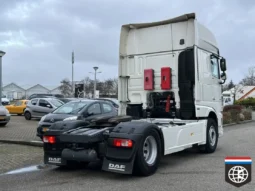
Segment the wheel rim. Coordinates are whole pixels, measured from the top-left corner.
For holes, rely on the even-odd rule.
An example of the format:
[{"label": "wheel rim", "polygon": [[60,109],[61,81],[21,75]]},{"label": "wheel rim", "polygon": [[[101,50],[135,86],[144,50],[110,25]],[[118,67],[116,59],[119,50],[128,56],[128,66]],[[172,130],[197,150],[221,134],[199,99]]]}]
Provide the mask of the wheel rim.
[{"label": "wheel rim", "polygon": [[211,126],[209,130],[209,139],[211,146],[214,146],[216,142],[216,132],[214,126]]},{"label": "wheel rim", "polygon": [[143,153],[145,161],[148,165],[153,165],[155,163],[157,155],[157,144],[155,138],[153,136],[149,136],[145,139],[143,147]]}]

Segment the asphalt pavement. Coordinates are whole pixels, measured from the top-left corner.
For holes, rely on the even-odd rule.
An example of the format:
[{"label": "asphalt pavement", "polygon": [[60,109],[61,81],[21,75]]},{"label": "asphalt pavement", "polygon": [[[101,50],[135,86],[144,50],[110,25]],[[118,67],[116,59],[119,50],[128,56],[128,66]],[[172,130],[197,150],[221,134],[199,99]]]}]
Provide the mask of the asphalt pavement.
[{"label": "asphalt pavement", "polygon": [[226,156],[249,156],[255,160],[255,143],[254,139],[255,131],[255,122],[238,125],[225,127],[224,137],[220,139],[217,151],[212,154],[201,154],[193,150],[186,151],[174,154],[164,157],[156,174],[148,177],[137,177],[126,175],[122,175],[101,171],[97,164],[93,164],[87,169],[66,170],[56,167],[48,167],[29,172],[13,174],[4,174],[0,176],[0,190],[17,190],[21,191],[38,190],[76,190],[74,191],[83,190],[89,191],[104,190],[114,191],[117,190],[125,191],[146,190],[148,191],[153,190],[158,191],[162,190],[167,191],[217,191],[232,190],[245,191],[255,191],[255,171],[252,167],[252,182],[240,188],[237,188],[225,182],[225,167],[224,160]]},{"label": "asphalt pavement", "polygon": [[25,120],[24,116],[20,116],[12,115],[11,118],[10,122],[4,127],[0,127],[0,140],[11,140],[33,141],[40,141],[40,137],[39,139],[36,135],[36,131],[37,125],[39,121],[38,119]]},{"label": "asphalt pavement", "polygon": [[0,174],[3,173],[20,168],[33,165],[43,164],[43,147],[26,146],[27,145],[10,144],[0,143]]}]

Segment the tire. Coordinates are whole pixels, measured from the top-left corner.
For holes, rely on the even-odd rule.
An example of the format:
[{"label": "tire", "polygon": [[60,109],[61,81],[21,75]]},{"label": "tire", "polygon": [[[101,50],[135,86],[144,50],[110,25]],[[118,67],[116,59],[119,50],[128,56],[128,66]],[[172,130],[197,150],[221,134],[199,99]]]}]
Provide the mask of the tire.
[{"label": "tire", "polygon": [[201,147],[200,146],[200,151],[203,153],[211,153],[215,152],[216,149],[218,144],[218,129],[217,124],[215,120],[211,118],[209,118],[207,123],[207,127],[206,144]]},{"label": "tire", "polygon": [[7,123],[0,123],[0,127],[3,127],[7,125]]},{"label": "tire", "polygon": [[149,176],[153,174],[157,171],[158,167],[161,157],[161,146],[160,137],[158,133],[155,129],[150,129],[144,136],[137,151],[134,166],[134,174],[140,175],[143,176]]},{"label": "tire", "polygon": [[31,113],[27,111],[24,113],[24,115],[26,120],[31,120]]}]

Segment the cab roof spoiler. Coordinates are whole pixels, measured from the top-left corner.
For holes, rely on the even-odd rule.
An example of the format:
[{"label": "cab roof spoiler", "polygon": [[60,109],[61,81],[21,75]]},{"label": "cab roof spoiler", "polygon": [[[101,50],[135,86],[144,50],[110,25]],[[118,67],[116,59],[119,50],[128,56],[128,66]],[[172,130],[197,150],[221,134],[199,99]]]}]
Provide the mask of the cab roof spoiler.
[{"label": "cab roof spoiler", "polygon": [[189,13],[187,14],[186,14],[173,18],[161,21],[156,22],[144,23],[134,23],[122,25],[123,28],[137,29],[142,28],[152,27],[156,26],[169,24],[174,23],[182,22],[187,21],[191,19],[196,19],[196,17],[195,13]]}]

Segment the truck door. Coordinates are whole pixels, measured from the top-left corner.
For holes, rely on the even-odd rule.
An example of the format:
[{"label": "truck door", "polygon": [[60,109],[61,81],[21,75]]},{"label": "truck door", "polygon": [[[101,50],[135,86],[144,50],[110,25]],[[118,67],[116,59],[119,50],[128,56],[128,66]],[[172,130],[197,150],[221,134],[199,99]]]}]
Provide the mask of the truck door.
[{"label": "truck door", "polygon": [[220,76],[219,61],[217,57],[213,55],[211,55],[210,58],[210,62],[211,80],[211,86],[213,94],[212,93],[212,98],[211,98],[214,105],[215,106],[213,106],[216,111],[221,111],[222,103],[222,94],[220,80]]}]

